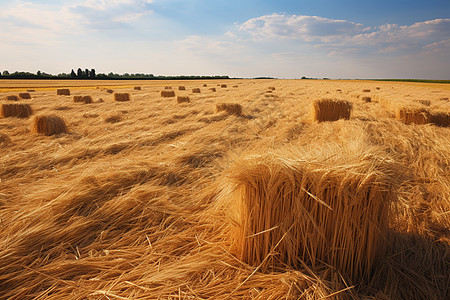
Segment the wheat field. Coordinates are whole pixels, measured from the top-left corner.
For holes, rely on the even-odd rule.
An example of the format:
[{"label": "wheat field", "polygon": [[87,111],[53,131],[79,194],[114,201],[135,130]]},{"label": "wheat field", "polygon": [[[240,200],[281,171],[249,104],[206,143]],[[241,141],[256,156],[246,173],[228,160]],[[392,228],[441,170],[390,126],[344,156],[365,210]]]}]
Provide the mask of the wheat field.
[{"label": "wheat field", "polygon": [[[394,82],[316,80],[237,80],[152,81],[0,81],[0,105],[29,104],[33,110],[29,118],[0,115],[0,299],[450,299],[450,85]],[[348,101],[352,108],[350,118],[330,122],[315,122],[314,102],[323,99]],[[50,135],[35,133],[32,122],[40,116],[57,116],[65,122],[67,132]],[[32,89],[31,98],[12,101],[7,98]],[[403,119],[403,109],[418,110],[420,116]],[[129,93],[129,101],[114,101],[114,93]],[[92,96],[93,103],[74,102],[75,96]],[[165,87],[170,87],[176,97],[161,97]],[[238,109],[239,113],[218,109],[224,103]],[[70,96],[56,95],[59,88],[69,88]],[[177,101],[177,97],[188,97],[189,101]]]}]

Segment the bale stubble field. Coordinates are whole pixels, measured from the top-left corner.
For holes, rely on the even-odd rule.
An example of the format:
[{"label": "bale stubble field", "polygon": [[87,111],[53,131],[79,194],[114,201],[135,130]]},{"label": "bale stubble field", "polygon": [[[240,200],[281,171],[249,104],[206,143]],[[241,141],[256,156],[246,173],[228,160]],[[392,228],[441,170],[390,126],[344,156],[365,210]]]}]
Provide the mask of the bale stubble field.
[{"label": "bale stubble field", "polygon": [[[157,81],[4,81],[0,82],[0,105],[9,105],[6,95],[33,89],[33,99],[20,101],[30,105],[36,118],[55,115],[64,119],[67,129],[53,135],[35,134],[32,118],[0,117],[0,299],[371,299],[448,299],[450,295],[450,130],[448,123],[450,111],[450,86],[442,84],[356,81],[285,80]],[[346,101],[353,107],[335,121],[321,121],[313,104],[323,99]],[[56,96],[58,88],[67,88],[75,95],[88,95],[101,101],[79,106],[71,97]],[[171,98],[160,97],[165,86],[184,86],[174,92],[176,97],[188,97],[189,101],[180,105]],[[191,92],[201,84],[209,86],[239,86],[234,89],[205,89],[200,93]],[[239,113],[233,114],[216,108],[224,103],[239,105]],[[406,111],[419,111],[428,117],[423,121],[404,117]],[[111,89],[118,93],[129,93],[131,101],[115,101]],[[330,110],[319,114],[334,115]]]}]

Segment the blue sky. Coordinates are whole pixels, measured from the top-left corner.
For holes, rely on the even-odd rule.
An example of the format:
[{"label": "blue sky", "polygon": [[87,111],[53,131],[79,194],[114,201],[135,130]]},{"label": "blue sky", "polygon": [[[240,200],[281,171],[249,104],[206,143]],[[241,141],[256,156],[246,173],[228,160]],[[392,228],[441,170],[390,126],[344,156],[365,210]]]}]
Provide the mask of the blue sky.
[{"label": "blue sky", "polygon": [[151,73],[158,75],[226,75],[240,77],[270,76],[282,78],[317,77],[346,78],[417,78],[450,79],[450,1],[432,0],[425,1],[385,0],[373,1],[335,0],[295,1],[241,0],[215,1],[195,0],[191,1],[169,0],[72,0],[52,1],[0,0],[0,70],[35,72],[39,70],[55,74],[78,68],[95,68],[97,72],[134,73]]}]

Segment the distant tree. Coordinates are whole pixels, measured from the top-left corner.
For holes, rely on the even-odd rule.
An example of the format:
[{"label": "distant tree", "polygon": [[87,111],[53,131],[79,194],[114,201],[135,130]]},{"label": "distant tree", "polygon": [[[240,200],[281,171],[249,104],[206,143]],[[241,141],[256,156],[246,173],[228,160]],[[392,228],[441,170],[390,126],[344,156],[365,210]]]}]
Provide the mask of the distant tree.
[{"label": "distant tree", "polygon": [[41,75],[41,71],[39,69],[36,74],[38,74],[36,75],[40,77]]},{"label": "distant tree", "polygon": [[9,76],[9,74],[10,76],[9,71],[5,70],[6,71],[3,71],[2,75],[5,76]]},{"label": "distant tree", "polygon": [[82,78],[83,76],[83,70],[82,72],[81,68],[78,68],[77,72],[77,76],[78,78]]},{"label": "distant tree", "polygon": [[70,77],[72,78],[76,78],[77,76],[73,69],[71,71]]},{"label": "distant tree", "polygon": [[90,74],[90,78],[94,79],[96,76],[96,74],[95,69],[91,69]]},{"label": "distant tree", "polygon": [[87,69],[85,69],[84,74],[85,76],[83,77],[88,78],[90,77],[90,71]]},{"label": "distant tree", "polygon": [[308,79],[304,76],[302,76],[301,79]]}]

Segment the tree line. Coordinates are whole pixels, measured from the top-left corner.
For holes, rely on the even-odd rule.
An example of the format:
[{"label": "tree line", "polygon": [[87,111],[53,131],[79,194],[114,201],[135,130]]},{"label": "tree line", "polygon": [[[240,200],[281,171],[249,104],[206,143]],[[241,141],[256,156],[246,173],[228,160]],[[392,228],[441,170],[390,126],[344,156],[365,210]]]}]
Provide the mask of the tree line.
[{"label": "tree line", "polygon": [[121,74],[110,72],[108,74],[102,73],[97,74],[95,69],[84,69],[78,68],[76,72],[72,69],[70,73],[62,73],[55,75],[39,71],[35,73],[16,71],[11,73],[5,69],[2,73],[0,70],[0,79],[77,79],[90,80],[94,79],[101,80],[113,80],[121,79],[134,80],[138,79],[143,80],[143,79],[150,80],[174,80],[181,79],[179,80],[198,79],[229,79],[229,76],[223,76],[219,75],[211,76],[182,75],[174,76],[155,76],[152,74],[145,74],[141,73],[131,74],[127,73]]}]

